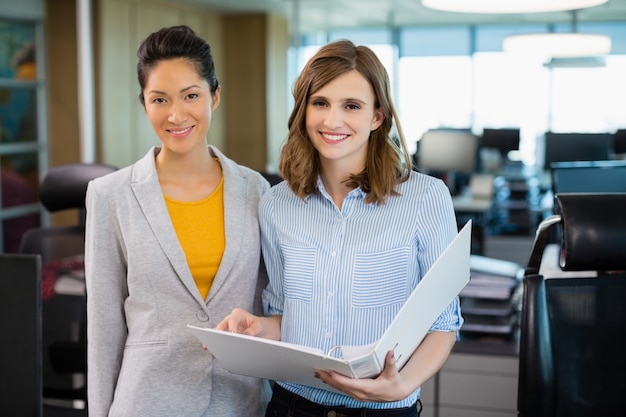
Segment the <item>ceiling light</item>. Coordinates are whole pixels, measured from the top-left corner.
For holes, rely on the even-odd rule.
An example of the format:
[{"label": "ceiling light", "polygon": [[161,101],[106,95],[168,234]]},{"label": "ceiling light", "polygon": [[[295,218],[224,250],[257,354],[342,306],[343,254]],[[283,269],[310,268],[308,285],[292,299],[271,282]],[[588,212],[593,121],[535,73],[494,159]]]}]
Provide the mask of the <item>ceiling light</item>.
[{"label": "ceiling light", "polygon": [[610,37],[603,35],[579,33],[540,33],[538,34],[530,34],[514,35],[506,37],[503,42],[503,50],[506,52],[525,53],[539,55],[551,58],[567,58],[593,56],[599,56],[609,54],[611,49],[611,41]]},{"label": "ceiling light", "polygon": [[552,58],[548,61],[544,63],[544,67],[549,68],[591,68],[602,67],[606,66],[606,62],[605,57],[595,56],[590,56],[588,57],[564,58]]},{"label": "ceiling light", "polygon": [[422,0],[422,4],[426,7],[441,10],[454,12],[477,13],[525,13],[548,12],[571,10],[581,9],[600,5],[605,3],[609,0]]}]

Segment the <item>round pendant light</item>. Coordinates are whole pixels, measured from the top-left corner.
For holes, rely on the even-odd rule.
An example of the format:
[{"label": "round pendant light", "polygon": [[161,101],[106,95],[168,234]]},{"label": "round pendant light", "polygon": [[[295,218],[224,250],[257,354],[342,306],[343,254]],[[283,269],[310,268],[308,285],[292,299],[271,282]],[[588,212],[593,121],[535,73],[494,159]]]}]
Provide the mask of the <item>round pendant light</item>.
[{"label": "round pendant light", "polygon": [[608,2],[608,0],[422,0],[422,4],[426,7],[434,9],[453,12],[476,13],[493,13],[497,14],[520,13],[533,13],[562,11],[582,9],[600,5]]},{"label": "round pendant light", "polygon": [[536,54],[551,58],[566,58],[596,56],[602,56],[610,53],[611,49],[611,41],[610,37],[604,35],[581,33],[539,33],[535,34],[528,34],[514,35],[506,37],[503,42],[503,51],[508,52]]}]

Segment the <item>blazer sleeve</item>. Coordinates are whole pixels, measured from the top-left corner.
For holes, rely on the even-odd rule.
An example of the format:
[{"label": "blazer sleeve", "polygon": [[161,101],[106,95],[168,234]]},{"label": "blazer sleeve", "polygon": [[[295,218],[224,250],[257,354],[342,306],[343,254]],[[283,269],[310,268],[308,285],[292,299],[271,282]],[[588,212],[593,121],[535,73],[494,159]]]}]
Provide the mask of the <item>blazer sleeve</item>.
[{"label": "blazer sleeve", "polygon": [[87,295],[88,335],[88,404],[90,417],[107,417],[112,402],[116,383],[120,370],[127,333],[124,311],[124,301],[127,296],[125,255],[120,241],[119,226],[114,208],[109,206],[112,199],[98,193],[97,179],[89,184],[86,197],[86,214],[85,266]]}]

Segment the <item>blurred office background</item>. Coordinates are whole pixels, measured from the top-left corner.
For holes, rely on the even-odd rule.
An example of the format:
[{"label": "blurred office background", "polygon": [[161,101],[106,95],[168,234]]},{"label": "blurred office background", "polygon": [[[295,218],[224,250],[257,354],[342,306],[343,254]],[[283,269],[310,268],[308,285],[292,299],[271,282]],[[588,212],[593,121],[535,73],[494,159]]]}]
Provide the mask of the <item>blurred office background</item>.
[{"label": "blurred office background", "polygon": [[[394,85],[394,95],[406,137],[420,169],[419,142],[426,132],[437,130],[460,130],[498,142],[498,135],[515,137],[497,153],[478,144],[474,171],[494,174],[494,196],[528,197],[536,216],[541,194],[550,189],[545,142],[546,132],[612,135],[626,127],[626,77],[626,0],[612,0],[597,6],[572,11],[506,14],[448,12],[424,7],[419,0],[345,0],[341,1],[281,0],[189,0],[167,1],[145,0],[5,0],[0,7],[0,113],[2,132],[0,143],[4,181],[1,214],[3,230],[0,249],[14,252],[20,231],[35,224],[66,221],[62,214],[51,216],[36,203],[37,177],[50,166],[79,161],[98,161],[122,168],[140,157],[156,140],[138,102],[134,64],[136,47],[147,34],[165,25],[187,23],[212,42],[225,100],[216,116],[209,141],[221,147],[233,158],[260,171],[275,171],[291,104],[290,88],[299,69],[320,45],[344,37],[373,48],[385,63]],[[573,33],[604,35],[610,39],[610,52],[599,55],[554,59],[537,51],[524,53],[503,51],[503,41],[512,34]],[[533,219],[524,225],[512,211],[508,221],[501,212],[487,234],[532,234]],[[452,192],[459,193],[470,183],[466,172],[453,176],[455,167],[434,173],[454,180]],[[622,157],[611,145],[606,160]],[[509,169],[507,177],[498,179],[503,168]],[[521,172],[526,185],[517,181]]]},{"label": "blurred office background", "polygon": [[[529,255],[535,230],[540,220],[553,213],[553,194],[560,191],[595,191],[626,192],[626,105],[626,0],[596,1],[597,5],[566,10],[519,13],[472,13],[443,11],[426,7],[418,0],[0,0],[0,253],[18,253],[25,231],[40,227],[80,224],[83,214],[80,208],[50,211],[40,203],[41,179],[52,168],[79,163],[99,163],[115,169],[131,164],[158,142],[140,104],[135,65],[137,47],[146,35],[166,25],[187,24],[210,41],[223,94],[208,140],[237,161],[265,173],[275,173],[291,107],[291,85],[304,63],[323,44],[343,37],[371,47],[384,62],[392,79],[394,99],[415,164],[415,169],[442,178],[449,185],[459,223],[474,219],[473,253],[523,266]],[[512,417],[516,415],[517,355],[514,326],[508,326],[505,339],[488,335],[477,344],[459,344],[445,369],[424,388],[425,416]],[[581,40],[565,51],[542,51],[548,40],[520,53],[503,48],[524,34],[594,35],[605,49],[598,51],[583,50]],[[62,315],[57,319],[46,298],[44,345],[52,339],[51,323],[69,327]],[[53,287],[54,303],[83,308],[85,291],[63,295],[74,300],[67,305],[60,295],[69,288]],[[44,355],[44,387],[55,388],[68,382],[57,378]],[[81,270],[78,259],[64,259],[62,276]],[[71,387],[84,388],[84,370],[72,375]],[[78,341],[80,316],[74,313],[70,335]],[[557,1],[527,1],[522,3],[544,5]],[[42,271],[51,272],[46,259]]]}]

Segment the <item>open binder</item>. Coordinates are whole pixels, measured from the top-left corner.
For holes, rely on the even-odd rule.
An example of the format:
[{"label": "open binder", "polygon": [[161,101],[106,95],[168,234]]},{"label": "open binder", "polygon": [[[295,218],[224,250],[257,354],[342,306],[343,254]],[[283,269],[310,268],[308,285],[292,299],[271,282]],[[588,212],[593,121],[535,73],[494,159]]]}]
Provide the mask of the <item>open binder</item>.
[{"label": "open binder", "polygon": [[232,373],[274,380],[303,384],[328,390],[332,388],[313,376],[316,369],[335,371],[353,378],[375,377],[383,370],[386,352],[393,350],[399,370],[406,363],[428,332],[432,324],[467,284],[470,278],[471,220],[462,229],[422,278],[381,338],[375,343],[363,346],[339,346],[342,357],[334,357],[320,350],[284,342],[189,325],[188,327],[226,369]]}]

